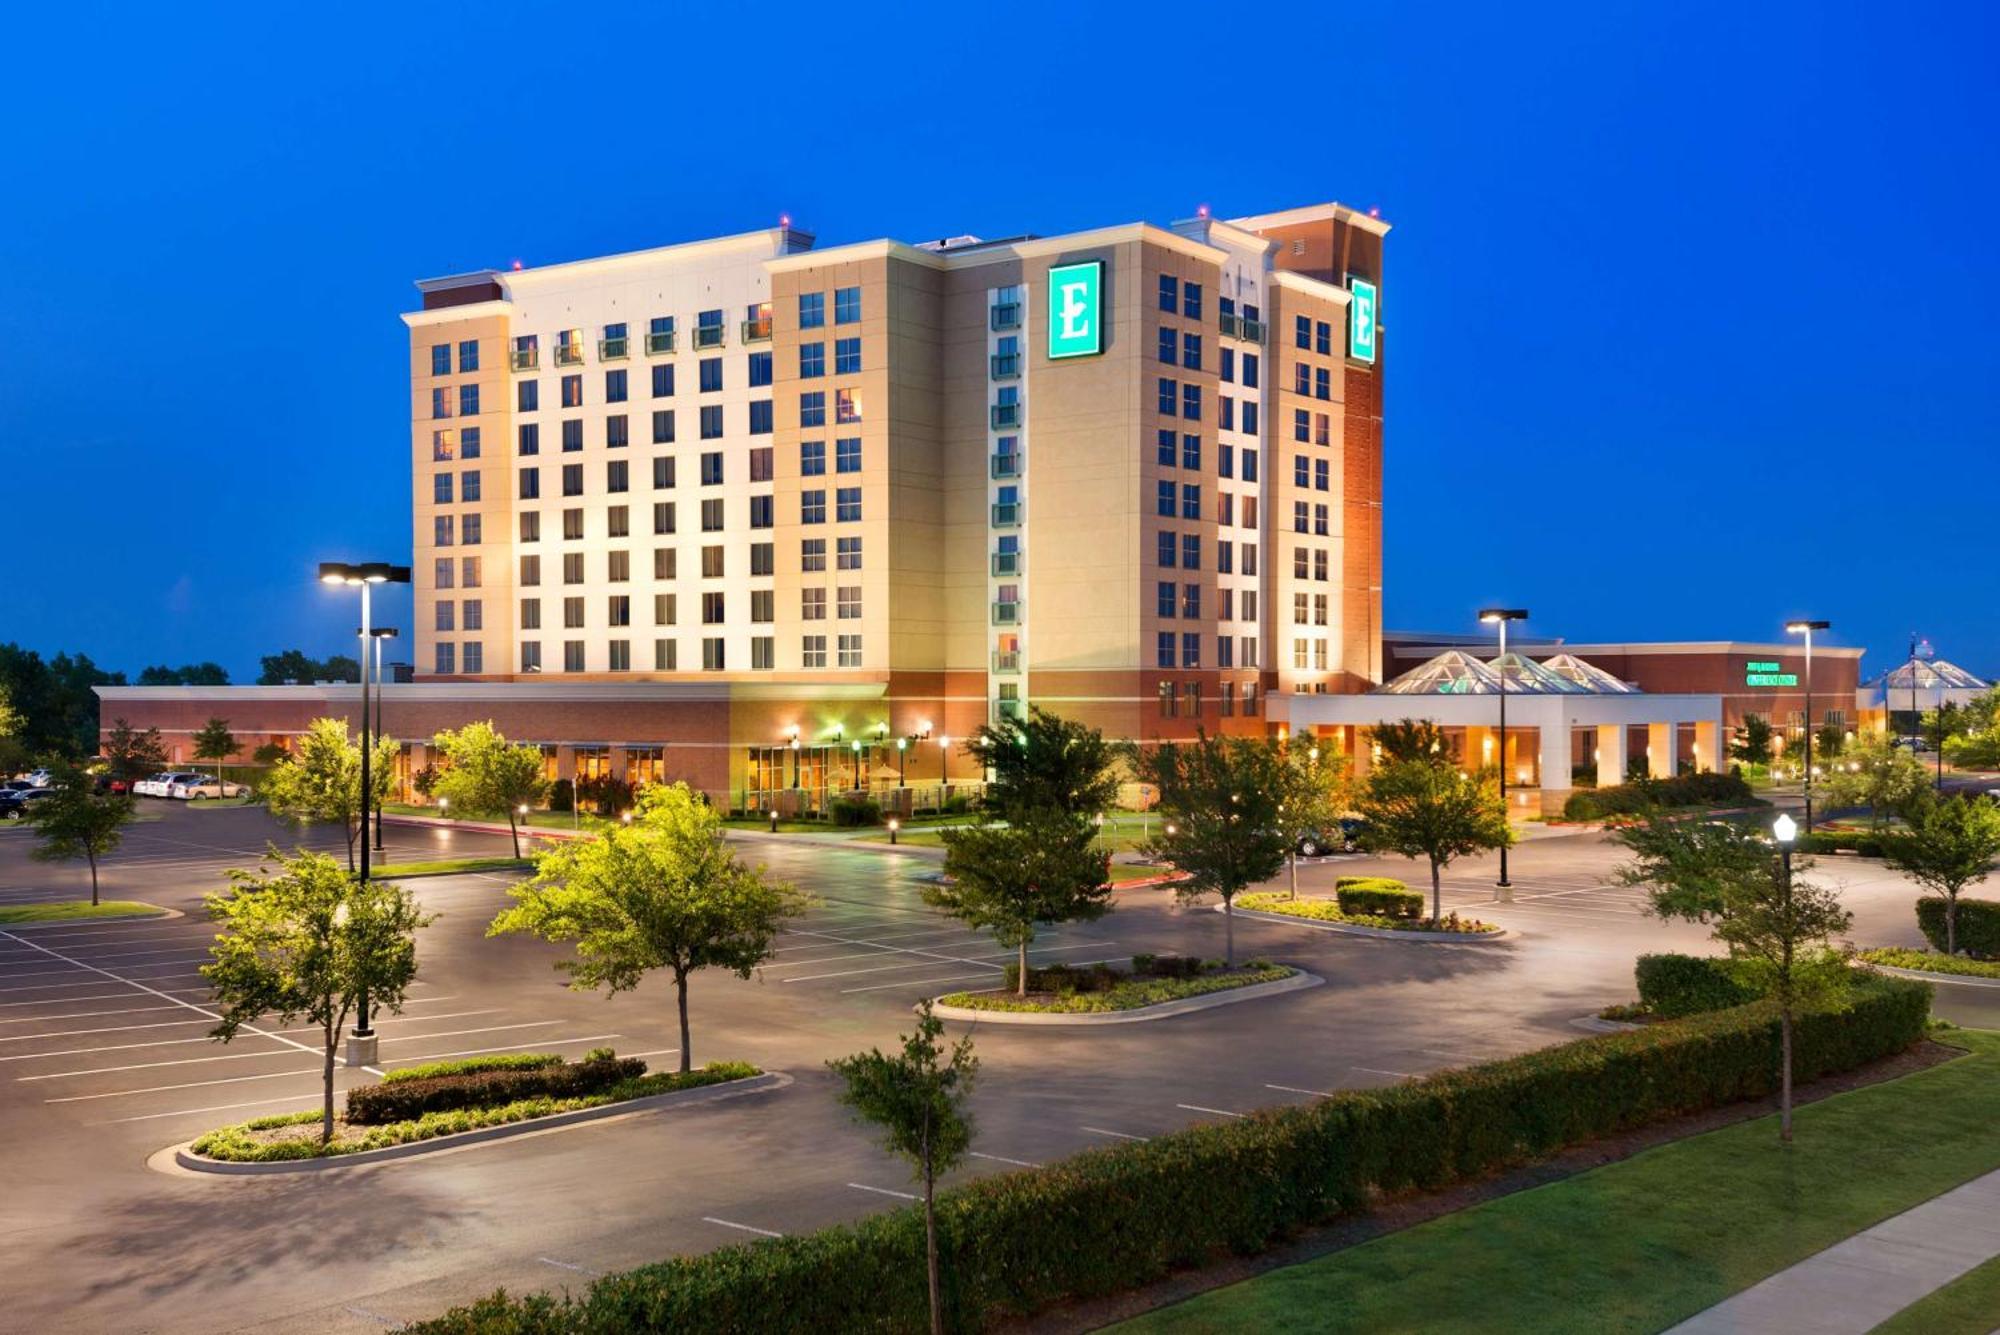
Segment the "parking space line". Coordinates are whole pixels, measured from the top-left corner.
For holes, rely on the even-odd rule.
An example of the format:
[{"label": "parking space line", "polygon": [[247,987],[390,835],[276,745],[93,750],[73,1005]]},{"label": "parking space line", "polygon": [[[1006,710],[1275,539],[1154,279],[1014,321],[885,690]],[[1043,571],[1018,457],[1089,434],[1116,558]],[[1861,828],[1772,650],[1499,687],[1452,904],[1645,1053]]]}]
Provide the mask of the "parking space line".
[{"label": "parking space line", "polygon": [[572,1272],[588,1275],[595,1275],[599,1273],[581,1265],[559,1260],[545,1256],[538,1256],[534,1258],[540,1263]]},{"label": "parking space line", "polygon": [[967,1151],[968,1156],[1025,1168],[1040,1168],[1040,1164],[977,1151]]},{"label": "parking space line", "polygon": [[[393,1023],[436,1022],[449,1019],[463,1018],[500,1013],[496,1007],[469,1011],[415,1016],[401,1015],[377,1015],[374,1022],[378,1027]],[[315,1025],[273,1031],[282,1034],[311,1033],[321,1032]]]},{"label": "parking space line", "polygon": [[[516,1050],[512,1044],[502,1046],[442,1053],[425,1054],[421,1056],[398,1058],[398,1061],[412,1064],[450,1058]],[[537,1047],[566,1046],[597,1042],[622,1037],[618,1032],[584,1037],[538,1042]]]},{"label": "parking space line", "polygon": [[268,1106],[275,1103],[298,1103],[317,1095],[304,1094],[279,1096],[266,1099],[188,1109],[184,1109],[112,1119],[102,1122],[91,1123],[91,1125],[111,1125],[246,1108]]},{"label": "parking space line", "polygon": [[1080,1125],[1079,1129],[1091,1133],[1125,1140],[1142,1142],[1149,1141],[1149,1137],[1131,1134],[1088,1125]]},{"label": "parking space line", "polygon": [[[127,1014],[179,1010],[177,1006],[168,1005],[110,1009],[106,1010],[78,1012],[56,1015],[40,1015],[0,1019],[0,1025],[35,1023],[48,1023],[85,1018],[92,1018]],[[103,1031],[79,1030],[72,1033],[105,1032]],[[193,1023],[198,1021],[186,1020],[175,1023]],[[1,1037],[0,1041],[13,1041]],[[121,999],[124,994],[117,994]]]},{"label": "parking space line", "polygon": [[53,1097],[42,1100],[47,1104],[60,1104],[180,1090],[295,1076],[322,1076],[322,1068],[315,1067],[210,1080],[82,1095]]},{"label": "parking space line", "polygon": [[396,1326],[402,1324],[399,1320],[374,1311],[369,1309],[349,1304],[344,1306],[344,1310],[363,1318],[375,1321],[385,1326]]},{"label": "parking space line", "polygon": [[[128,1064],[109,1067],[89,1068],[16,1077],[16,1081],[24,1083],[150,1069],[233,1060],[262,1059],[291,1055],[290,1050],[276,1049],[272,1051],[220,1053],[204,1057]],[[212,1039],[177,1040],[177,1041],[218,1042]],[[110,1050],[106,1049],[85,1049],[85,1052]],[[275,1039],[283,1044],[290,1040]],[[323,1054],[314,1050],[313,1055],[318,1056]],[[149,1044],[123,1046],[154,1046]],[[60,1053],[47,1055],[74,1055]],[[259,1037],[275,1037],[267,1034]]]},{"label": "parking space line", "polygon": [[1239,1112],[1196,1105],[1178,1103],[1174,1106],[1179,1109],[1240,1119],[1247,1117],[1249,1115]]},{"label": "parking space line", "polygon": [[977,975],[961,975],[952,977],[917,980],[900,980],[893,982],[841,989],[841,995],[855,994],[906,987],[918,987],[957,981],[990,981],[996,976],[992,973],[988,972]]},{"label": "parking space line", "polygon": [[1334,1096],[1332,1092],[1308,1089],[1267,1083],[1264,1088],[1278,1091],[1295,1093],[1324,1098]]},{"label": "parking space line", "polygon": [[1376,1074],[1403,1079],[1421,1079],[1420,1075],[1404,1072],[1359,1066],[1352,1066],[1348,1069],[1370,1074]]},{"label": "parking space line", "polygon": [[910,1201],[921,1199],[916,1194],[877,1187],[850,1181],[847,1185],[851,1188]]},{"label": "parking space line", "polygon": [[707,1223],[771,1238],[779,1238],[784,1236],[782,1233],[722,1219],[714,1217],[702,1216],[702,1221]]},{"label": "parking space line", "polygon": [[[92,1028],[0,1037],[0,1043],[28,1041],[100,1034],[150,1030],[166,1027],[177,1027],[205,1022],[198,1018],[177,1021]],[[79,1052],[114,1051],[126,1048],[163,1045],[159,1043],[137,1043],[32,1054],[17,1054],[9,1056],[0,1056],[0,1060],[14,1060],[27,1059],[32,1056],[61,1056]],[[193,1042],[206,1041],[204,1036],[196,1039],[169,1040],[173,1042]]]},{"label": "parking space line", "polygon": [[454,1037],[532,1028],[542,1028],[567,1023],[559,1018],[545,1021],[519,1023],[430,1033],[381,1038],[381,1043],[427,1041],[435,1038]]}]

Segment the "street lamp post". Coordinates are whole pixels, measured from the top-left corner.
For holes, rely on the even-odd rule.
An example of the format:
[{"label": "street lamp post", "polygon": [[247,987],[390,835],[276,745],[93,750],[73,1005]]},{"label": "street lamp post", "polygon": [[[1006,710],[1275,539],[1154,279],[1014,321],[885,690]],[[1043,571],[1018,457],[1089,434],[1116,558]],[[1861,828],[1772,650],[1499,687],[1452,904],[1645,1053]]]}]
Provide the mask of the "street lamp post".
[{"label": "street lamp post", "polygon": [[[363,666],[366,673],[368,652],[372,648],[374,680],[374,731],[377,739],[384,735],[382,711],[386,693],[382,658],[384,641],[398,637],[399,631],[394,627],[375,627],[361,632],[364,652]],[[384,831],[382,805],[378,800],[374,805],[373,835],[375,851],[384,850]]]},{"label": "street lamp post", "polygon": [[[369,636],[372,587],[382,583],[411,583],[411,568],[380,562],[357,563],[321,562],[317,570],[320,581],[326,585],[357,587],[361,590],[361,635]],[[361,831],[359,861],[359,881],[365,886],[370,876],[370,854],[367,813],[372,803],[371,752],[372,748],[367,651],[365,645],[361,659],[361,748],[360,775]],[[348,1054],[348,1065],[367,1065],[376,1060],[377,1036],[371,1027],[368,999],[364,994],[358,999],[355,1028],[351,1036]]]},{"label": "street lamp post", "polygon": [[947,772],[950,738],[945,735],[939,735],[938,742],[940,753],[940,801],[939,808],[942,812],[948,793],[948,776]]},{"label": "street lamp post", "polygon": [[1813,826],[1812,789],[1812,750],[1813,730],[1812,707],[1812,662],[1813,632],[1830,628],[1829,620],[1795,620],[1787,623],[1785,629],[1788,634],[1802,634],[1804,638],[1804,695],[1805,715],[1803,785],[1804,807],[1804,832],[1810,836]]},{"label": "street lamp post", "polygon": [[[1505,818],[1509,817],[1507,803],[1507,773],[1508,769],[1506,716],[1507,672],[1504,662],[1507,652],[1507,627],[1509,622],[1526,619],[1529,612],[1525,609],[1490,607],[1481,610],[1478,615],[1480,622],[1497,625],[1499,634],[1499,654],[1502,664],[1499,674],[1499,792]],[[1508,850],[1504,843],[1500,849],[1499,877],[1496,886],[1501,902],[1512,900],[1512,887],[1508,873]]]}]

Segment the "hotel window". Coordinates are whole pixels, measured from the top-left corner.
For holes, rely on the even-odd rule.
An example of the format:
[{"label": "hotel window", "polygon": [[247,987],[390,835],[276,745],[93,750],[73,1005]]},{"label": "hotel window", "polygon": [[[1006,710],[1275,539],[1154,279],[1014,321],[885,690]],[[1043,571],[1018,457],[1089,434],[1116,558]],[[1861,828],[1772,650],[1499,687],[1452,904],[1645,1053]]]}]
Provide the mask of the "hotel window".
[{"label": "hotel window", "polygon": [[752,435],[771,435],[774,428],[773,405],[771,399],[753,401],[748,404],[748,433]]},{"label": "hotel window", "polygon": [[837,489],[836,506],[836,521],[841,522],[859,522],[862,518],[862,495],[860,487],[845,487]]},{"label": "hotel window", "polygon": [[437,589],[451,589],[455,583],[455,567],[450,557],[440,557],[434,559],[434,568],[433,587]]},{"label": "hotel window", "polygon": [[1311,391],[1311,368],[1303,361],[1294,362],[1294,392],[1302,396],[1309,396]]},{"label": "hotel window", "polygon": [[861,297],[861,288],[857,286],[836,289],[834,294],[835,302],[835,324],[857,323],[862,318]]},{"label": "hotel window", "polygon": [[769,351],[761,351],[750,354],[748,360],[748,382],[751,388],[770,386],[773,382],[772,355]]},{"label": "hotel window", "polygon": [[[1182,688],[1184,711],[1187,717],[1199,719],[1202,715],[1202,683],[1190,681],[1185,683]],[[1188,656],[1184,645],[1183,659]],[[1198,660],[1198,649],[1194,656]]]},{"label": "hotel window", "polygon": [[1156,587],[1156,616],[1161,619],[1173,619],[1176,615],[1178,585],[1172,581],[1158,581]]},{"label": "hotel window", "polygon": [[1292,622],[1296,625],[1305,625],[1310,623],[1310,595],[1305,592],[1295,592]]},{"label": "hotel window", "polygon": [[630,641],[625,639],[613,639],[608,642],[608,666],[610,671],[628,671],[630,667]]},{"label": "hotel window", "polygon": [[704,358],[698,363],[699,391],[705,393],[721,391],[723,387],[723,364],[721,358]]},{"label": "hotel window", "polygon": [[801,524],[822,524],[826,522],[826,493],[822,488],[801,491]]},{"label": "hotel window", "polygon": [[675,411],[670,410],[653,410],[652,415],[652,444],[672,444],[675,440]]},{"label": "hotel window", "polygon": [[1330,415],[1325,413],[1316,413],[1314,417],[1314,436],[1316,444],[1325,446],[1330,444]]},{"label": "hotel window", "polygon": [[521,511],[519,519],[519,540],[524,543],[539,542],[541,511]]},{"label": "hotel window", "polygon": [[455,630],[455,604],[449,600],[439,600],[434,607],[434,630],[440,632],[450,632]]},{"label": "hotel window", "polygon": [[[1156,667],[1170,669],[1175,666],[1175,637],[1172,631],[1161,631],[1156,634]],[[1163,682],[1159,684],[1162,694],[1162,716],[1167,716],[1165,705],[1172,694],[1173,688],[1171,683]]]},{"label": "hotel window", "polygon": [[699,439],[707,440],[720,438],[724,434],[723,417],[723,408],[719,405],[710,405],[699,408]]},{"label": "hotel window", "polygon": [[1313,646],[1314,668],[1322,671],[1328,669],[1328,648],[1326,639],[1315,639]]},{"label": "hotel window", "polygon": [[1314,581],[1325,582],[1328,578],[1328,552],[1321,548],[1313,553]]},{"label": "hotel window", "polygon": [[654,596],[654,625],[674,625],[677,621],[677,595],[670,593],[661,593]]},{"label": "hotel window", "polygon": [[694,343],[697,348],[710,348],[722,346],[725,337],[724,312],[720,309],[715,309],[698,312]]},{"label": "hotel window", "polygon": [[1185,383],[1182,386],[1182,416],[1188,420],[1199,421],[1202,416],[1202,388],[1199,384]]},{"label": "hotel window", "polygon": [[1199,283],[1185,282],[1182,288],[1182,314],[1188,319],[1200,319],[1202,315],[1203,288]]},{"label": "hotel window", "polygon": [[1199,570],[1202,564],[1201,557],[1201,537],[1197,534],[1188,533],[1181,536],[1181,568],[1189,570]]},{"label": "hotel window", "polygon": [[464,502],[471,503],[481,501],[481,476],[479,470],[466,470],[460,475],[461,495]]},{"label": "hotel window", "polygon": [[774,528],[774,497],[766,495],[749,497],[749,527],[754,530]]},{"label": "hotel window", "polygon": [[1178,280],[1170,275],[1160,274],[1158,280],[1158,306],[1161,311],[1172,313],[1178,310]]},{"label": "hotel window", "polygon": [[532,379],[525,379],[517,382],[517,412],[533,412],[539,410],[539,381]]},{"label": "hotel window", "polygon": [[801,619],[805,621],[822,621],[826,619],[826,590],[822,588],[801,588]]},{"label": "hotel window", "polygon": [[1177,412],[1179,399],[1178,392],[1178,382],[1171,378],[1161,377],[1157,381],[1157,411],[1163,416],[1173,416]]},{"label": "hotel window", "polygon": [[1235,471],[1235,446],[1219,442],[1217,451],[1218,465],[1218,475],[1223,478],[1232,478]]},{"label": "hotel window", "polygon": [[[607,581],[617,583],[628,582],[630,578],[630,552],[624,548],[606,552],[607,564]],[[613,536],[623,536],[624,532],[622,522],[614,523],[612,530]]]},{"label": "hotel window", "polygon": [[825,373],[825,345],[823,341],[802,342],[799,346],[799,375],[801,379],[823,377]]},{"label": "hotel window", "polygon": [[1163,517],[1175,517],[1176,484],[1169,480],[1161,480],[1156,483],[1156,514]]},{"label": "hotel window", "polygon": [[524,587],[537,587],[540,582],[540,557],[535,554],[524,554],[519,557],[520,573],[519,583]]},{"label": "hotel window", "polygon": [[844,634],[837,637],[838,666],[842,668],[858,668],[863,667],[862,636],[858,634]]},{"label": "hotel window", "polygon": [[826,555],[825,540],[821,538],[802,539],[801,546],[801,570],[807,572],[823,572],[826,568]]},{"label": "hotel window", "polygon": [[1241,406],[1241,429],[1245,434],[1256,435],[1259,430],[1259,405],[1253,401],[1244,401]]},{"label": "hotel window", "polygon": [[448,472],[441,472],[434,475],[434,488],[433,503],[438,504],[450,504],[453,499],[453,475]]},{"label": "hotel window", "polygon": [[724,528],[723,499],[715,498],[701,501],[701,532],[719,532]]},{"label": "hotel window", "polygon": [[[1224,681],[1218,684],[1218,717],[1233,717],[1235,713],[1235,683],[1228,681]],[[1217,667],[1226,669],[1234,666],[1229,656],[1233,642],[1227,637],[1220,637],[1217,642],[1218,658]]]},{"label": "hotel window", "polygon": [[1295,670],[1303,670],[1307,668],[1309,663],[1309,652],[1308,641],[1304,638],[1293,638],[1293,666]]},{"label": "hotel window", "polygon": [[517,453],[522,456],[533,456],[539,454],[539,425],[535,423],[521,423],[517,429]]},{"label": "hotel window", "polygon": [[699,460],[700,474],[700,484],[704,486],[722,485],[724,478],[723,454],[718,451],[702,453]]},{"label": "hotel window", "polygon": [[802,329],[823,327],[825,322],[825,293],[801,293],[798,297],[798,325]]},{"label": "hotel window", "polygon": [[841,570],[858,570],[862,568],[862,539],[858,537],[843,537],[837,539],[836,550],[836,567]]},{"label": "hotel window", "polygon": [[[1260,358],[1257,354],[1244,353],[1242,357],[1242,376],[1241,383],[1247,388],[1256,388],[1259,384],[1259,368]],[[1246,421],[1245,430],[1255,429]]]},{"label": "hotel window", "polygon": [[1311,436],[1311,415],[1307,409],[1294,409],[1294,441],[1302,443],[1309,443]]},{"label": "hotel window", "polygon": [[434,670],[436,674],[450,674],[455,672],[455,646],[448,642],[441,642],[435,645]]},{"label": "hotel window", "polygon": [[583,492],[583,472],[581,464],[568,464],[562,466],[562,495],[567,496],[580,496]]},{"label": "hotel window", "polygon": [[613,627],[630,626],[630,600],[628,595],[611,595],[607,601],[607,625]]},{"label": "hotel window", "polygon": [[481,429],[475,426],[462,429],[460,443],[460,457],[469,460],[480,457]]},{"label": "hotel window", "polygon": [[[1180,666],[1185,669],[1201,667],[1200,647],[1202,636],[1197,632],[1184,632],[1181,636]],[[1189,709],[1189,717],[1199,716],[1199,686],[1196,682],[1186,683],[1185,689],[1191,704],[1195,707]]]},{"label": "hotel window", "polygon": [[479,513],[470,513],[463,516],[461,520],[460,533],[462,545],[475,546],[483,542],[482,517]]},{"label": "hotel window", "polygon": [[1309,350],[1311,345],[1311,319],[1304,315],[1295,316],[1295,346],[1300,349]]},{"label": "hotel window", "polygon": [[581,552],[564,553],[562,557],[564,586],[577,585],[584,583],[584,558]]},{"label": "hotel window", "polygon": [[1234,493],[1218,490],[1217,513],[1217,524],[1223,526],[1233,525],[1235,521],[1235,507],[1236,497]]},{"label": "hotel window", "polygon": [[[1235,544],[1228,540],[1219,540],[1217,546],[1217,569],[1219,573],[1234,573],[1234,560]],[[1226,501],[1234,499],[1226,494],[1222,499]]]},{"label": "hotel window", "polygon": [[1304,546],[1294,547],[1294,579],[1305,579],[1309,577],[1309,552]]},{"label": "hotel window", "polygon": [[862,443],[860,438],[837,438],[836,445],[836,471],[840,473],[856,473],[862,470]]},{"label": "hotel window", "polygon": [[753,670],[772,670],[775,666],[774,638],[766,636],[752,637],[751,643],[752,659],[751,666]]},{"label": "hotel window", "polygon": [[670,489],[676,486],[676,473],[675,460],[670,457],[661,457],[653,459],[653,485],[655,489]]},{"label": "hotel window", "polygon": [[580,640],[569,640],[564,642],[564,671],[569,672],[581,672],[585,670],[585,643]]},{"label": "hotel window", "polygon": [[1181,616],[1186,619],[1198,619],[1201,615],[1201,585],[1190,583],[1182,586]]},{"label": "hotel window", "polygon": [[852,424],[862,422],[862,410],[858,394],[853,389],[835,389],[835,421],[839,424]]},{"label": "hotel window", "polygon": [[1156,459],[1159,466],[1170,468],[1177,464],[1177,432],[1170,428],[1156,432]]},{"label": "hotel window", "polygon": [[1201,519],[1201,488],[1194,484],[1183,484],[1180,489],[1180,514],[1183,519]]},{"label": "hotel window", "polygon": [[1224,587],[1218,589],[1217,608],[1216,616],[1219,621],[1227,621],[1234,620],[1235,590]]},{"label": "hotel window", "polygon": [[1328,625],[1329,600],[1326,594],[1316,594],[1313,598],[1314,625],[1323,626]]},{"label": "hotel window", "polygon": [[850,374],[859,373],[862,369],[861,339],[856,337],[836,339],[835,348],[835,374]]},{"label": "hotel window", "polygon": [[1318,536],[1329,536],[1329,508],[1325,503],[1313,505],[1313,532]]},{"label": "hotel window", "polygon": [[706,625],[722,624],[726,619],[725,596],[721,591],[702,593],[702,623]]},{"label": "hotel window", "polygon": [[1294,508],[1293,531],[1299,534],[1307,534],[1310,530],[1310,505],[1306,500],[1294,501]]},{"label": "hotel window", "polygon": [[454,545],[454,518],[449,514],[442,514],[434,517],[434,545],[442,547]]},{"label": "hotel window", "polygon": [[629,446],[629,420],[625,414],[615,414],[606,417],[606,448],[623,448]]},{"label": "hotel window", "polygon": [[824,425],[826,418],[825,395],[824,391],[812,391],[800,393],[800,427],[816,427]]},{"label": "hotel window", "polygon": [[539,630],[541,626],[541,606],[539,598],[528,598],[520,600],[520,627],[524,630]]},{"label": "hotel window", "polygon": [[1185,369],[1200,370],[1202,365],[1202,340],[1200,334],[1184,333],[1182,337],[1182,364]]},{"label": "hotel window", "polygon": [[481,587],[481,559],[477,556],[466,556],[459,559],[460,586],[468,589]]},{"label": "hotel window", "polygon": [[1196,470],[1201,468],[1201,437],[1197,434],[1183,434],[1181,438],[1181,468]]},{"label": "hotel window", "polygon": [[751,544],[751,573],[753,577],[768,577],[774,575],[774,544],[769,541]]},{"label": "hotel window", "polygon": [[560,403],[563,408],[581,407],[583,403],[580,374],[572,374],[561,377],[560,386]]},{"label": "hotel window", "polygon": [[802,666],[806,668],[826,668],[826,635],[804,635],[802,639]]},{"label": "hotel window", "polygon": [[653,397],[672,397],[675,392],[674,363],[659,363],[651,367],[651,389]]},{"label": "hotel window", "polygon": [[[1240,653],[1240,665],[1245,668],[1254,668],[1258,666],[1258,639],[1254,636],[1242,636],[1239,641]],[[1252,688],[1246,684],[1245,689],[1245,715],[1254,714],[1253,702],[1251,694]]]},{"label": "hotel window", "polygon": [[628,398],[627,382],[627,371],[622,368],[605,371],[605,403],[624,403]]},{"label": "hotel window", "polygon": [[1218,429],[1231,430],[1235,429],[1235,401],[1232,397],[1224,395],[1218,397]]},{"label": "hotel window", "polygon": [[[1257,593],[1253,590],[1242,590],[1240,597],[1240,619],[1251,622],[1257,620]],[[1244,666],[1255,666],[1254,654],[1246,653],[1244,660]]]},{"label": "hotel window", "polygon": [[521,672],[526,673],[539,673],[542,668],[541,646],[539,642],[524,642],[521,646]]},{"label": "hotel window", "polygon": [[655,671],[677,671],[677,641],[665,638],[655,639]]},{"label": "hotel window", "polygon": [[606,463],[606,490],[611,493],[623,493],[629,491],[629,463],[625,460],[614,460]]},{"label": "hotel window", "polygon": [[436,376],[443,376],[451,374],[451,348],[449,344],[431,345],[431,375]]},{"label": "hotel window", "polygon": [[860,586],[839,586],[837,590],[837,619],[860,619],[862,615],[862,592]]},{"label": "hotel window", "polygon": [[568,419],[561,422],[561,448],[563,452],[580,452],[583,448],[583,422],[579,419]]},{"label": "hotel window", "polygon": [[1325,492],[1330,490],[1330,462],[1324,458],[1315,460],[1314,471],[1314,489]]},{"label": "hotel window", "polygon": [[1321,400],[1330,400],[1330,372],[1328,368],[1321,367],[1315,370],[1314,383],[1314,397]]},{"label": "hotel window", "polygon": [[769,624],[775,621],[774,608],[775,594],[771,589],[751,591],[751,622],[758,624]]},{"label": "hotel window", "polygon": [[1331,324],[1326,321],[1316,322],[1315,351],[1323,355],[1330,355],[1331,349]]},{"label": "hotel window", "polygon": [[1159,326],[1157,330],[1157,359],[1160,363],[1171,366],[1176,365],[1178,360],[1178,339],[1175,329],[1170,326]]},{"label": "hotel window", "polygon": [[1299,488],[1307,488],[1310,484],[1310,461],[1308,456],[1300,454],[1294,456],[1294,485]]},{"label": "hotel window", "polygon": [[655,502],[653,509],[655,534],[672,534],[676,532],[676,507],[674,502]]},{"label": "hotel window", "polygon": [[447,419],[452,416],[450,395],[448,387],[435,387],[432,391],[432,402],[431,417],[435,420]]},{"label": "hotel window", "polygon": [[[1258,451],[1247,448],[1241,451],[1241,480],[1247,483],[1258,482]],[[1254,527],[1254,498],[1245,497],[1246,512],[1245,525]]]},{"label": "hotel window", "polygon": [[749,477],[751,482],[771,482],[774,477],[774,449],[769,446],[752,448],[749,453]]},{"label": "hotel window", "polygon": [[[1218,377],[1225,382],[1233,382],[1235,378],[1235,362],[1236,354],[1234,349],[1223,345],[1218,350]],[[1222,302],[1228,302],[1225,297]]]}]

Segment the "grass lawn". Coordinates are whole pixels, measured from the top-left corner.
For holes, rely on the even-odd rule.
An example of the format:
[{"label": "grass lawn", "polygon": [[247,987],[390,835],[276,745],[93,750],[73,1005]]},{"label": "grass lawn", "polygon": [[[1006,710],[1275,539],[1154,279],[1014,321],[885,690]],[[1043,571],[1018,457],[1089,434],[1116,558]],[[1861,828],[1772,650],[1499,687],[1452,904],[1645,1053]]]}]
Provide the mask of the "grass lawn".
[{"label": "grass lawn", "polygon": [[1874,1328],[1873,1335],[1987,1335],[2000,1319],[2000,1256],[1977,1267]]},{"label": "grass lawn", "polygon": [[0,907],[0,926],[108,917],[155,914],[165,912],[159,906],[144,902],[112,900],[93,905],[86,901],[72,901],[35,904],[19,904]]},{"label": "grass lawn", "polygon": [[478,857],[386,864],[375,867],[371,874],[379,878],[390,878],[506,870],[531,870],[534,864],[531,858],[493,857]]},{"label": "grass lawn", "polygon": [[1494,1200],[1355,1247],[1218,1290],[1116,1327],[1126,1332],[1196,1332],[1248,1330],[1389,1331],[1657,1332],[1852,1234],[2000,1166],[2000,1123],[1990,1113],[2000,1095],[2000,1031],[1953,1031],[1944,1038],[1972,1055],[1909,1076],[1829,1098],[1798,1110],[1793,1148],[1779,1148],[1774,1117],[1763,1117],[1667,1145],[1569,1179]]}]

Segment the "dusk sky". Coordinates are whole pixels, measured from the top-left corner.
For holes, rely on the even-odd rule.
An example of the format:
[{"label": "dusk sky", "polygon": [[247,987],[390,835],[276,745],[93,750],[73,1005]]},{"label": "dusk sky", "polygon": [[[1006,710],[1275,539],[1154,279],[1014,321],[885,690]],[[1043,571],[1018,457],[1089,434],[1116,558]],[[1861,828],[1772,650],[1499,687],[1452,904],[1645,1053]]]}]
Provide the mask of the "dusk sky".
[{"label": "dusk sky", "polygon": [[347,650],[356,609],[311,579],[319,558],[410,559],[407,331],[415,279],[482,267],[546,263],[772,226],[784,213],[828,244],[879,237],[995,236],[1262,211],[1336,198],[1392,221],[1385,277],[1387,624],[1452,630],[1491,600],[1532,608],[1529,631],[1574,639],[1777,639],[1788,615],[1826,616],[1872,673],[1899,660],[1912,629],[1975,672],[2000,673],[2000,564],[1989,541],[2000,474],[2000,246],[1994,243],[1997,19],[1991,6],[1592,4],[1569,6],[1013,6],[1004,37],[985,6],[408,6],[327,10],[30,6],[14,13],[0,247],[0,399],[13,569],[0,586],[0,641],[87,653],[114,670],[214,658],[247,682],[263,652]]}]

